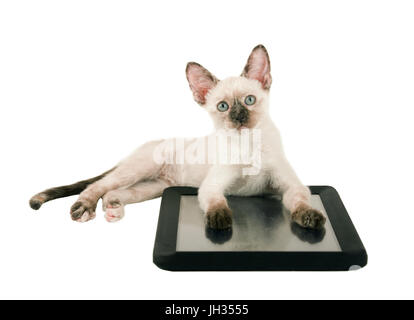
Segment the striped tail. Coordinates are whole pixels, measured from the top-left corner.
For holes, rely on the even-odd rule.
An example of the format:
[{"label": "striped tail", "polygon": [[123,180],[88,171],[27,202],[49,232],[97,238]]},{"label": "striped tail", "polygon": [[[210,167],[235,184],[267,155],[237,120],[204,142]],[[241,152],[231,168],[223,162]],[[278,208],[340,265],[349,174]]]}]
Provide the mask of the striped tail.
[{"label": "striped tail", "polygon": [[80,194],[84,190],[91,184],[101,179],[116,168],[115,167],[100,175],[89,179],[80,181],[70,185],[63,186],[51,188],[43,191],[35,195],[30,199],[29,204],[32,209],[37,210],[42,206],[42,204],[48,201],[64,197]]}]

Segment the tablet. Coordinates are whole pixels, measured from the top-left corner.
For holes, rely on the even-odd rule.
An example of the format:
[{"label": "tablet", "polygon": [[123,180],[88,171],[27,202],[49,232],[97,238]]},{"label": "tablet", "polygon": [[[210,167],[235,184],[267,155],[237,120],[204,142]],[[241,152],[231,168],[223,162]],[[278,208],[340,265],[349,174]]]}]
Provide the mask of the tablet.
[{"label": "tablet", "polygon": [[210,271],[229,270],[240,271],[245,270],[292,271],[355,270],[367,265],[367,255],[365,249],[339,196],[334,188],[327,186],[311,186],[311,205],[322,212],[327,218],[324,228],[319,230],[306,229],[291,221],[289,213],[278,198],[267,196],[241,197],[227,196],[228,203],[233,212],[233,224],[230,230],[214,230],[205,226],[203,213],[199,207],[196,188],[184,187],[169,187],[163,193],[152,261],[160,268],[173,271]]}]

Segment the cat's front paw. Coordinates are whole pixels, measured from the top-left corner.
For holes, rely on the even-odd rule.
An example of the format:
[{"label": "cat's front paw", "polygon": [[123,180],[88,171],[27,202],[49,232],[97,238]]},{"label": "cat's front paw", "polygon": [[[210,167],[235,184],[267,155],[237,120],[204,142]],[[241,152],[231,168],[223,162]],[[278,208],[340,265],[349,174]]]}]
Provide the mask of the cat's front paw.
[{"label": "cat's front paw", "polygon": [[300,204],[292,214],[292,220],[301,226],[305,228],[314,229],[320,229],[324,226],[326,219],[321,212],[305,204]]},{"label": "cat's front paw", "polygon": [[207,211],[206,216],[206,226],[212,229],[227,229],[231,228],[232,224],[232,212],[227,206],[223,206],[223,207],[216,208],[212,210]]},{"label": "cat's front paw", "polygon": [[95,218],[96,216],[95,212],[96,206],[91,204],[87,201],[79,199],[79,200],[74,203],[71,208],[70,212],[72,220],[79,222],[86,222]]}]

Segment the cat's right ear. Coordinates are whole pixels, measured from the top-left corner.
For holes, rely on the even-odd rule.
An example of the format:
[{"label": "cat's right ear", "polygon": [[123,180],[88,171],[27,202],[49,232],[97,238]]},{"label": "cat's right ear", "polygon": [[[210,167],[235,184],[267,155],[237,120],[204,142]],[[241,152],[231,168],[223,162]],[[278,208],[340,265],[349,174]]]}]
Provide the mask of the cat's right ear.
[{"label": "cat's right ear", "polygon": [[208,93],[211,89],[215,87],[219,80],[213,75],[209,71],[199,64],[194,62],[188,62],[186,69],[186,76],[193,94],[195,101],[201,105],[204,105],[206,102],[206,97]]}]

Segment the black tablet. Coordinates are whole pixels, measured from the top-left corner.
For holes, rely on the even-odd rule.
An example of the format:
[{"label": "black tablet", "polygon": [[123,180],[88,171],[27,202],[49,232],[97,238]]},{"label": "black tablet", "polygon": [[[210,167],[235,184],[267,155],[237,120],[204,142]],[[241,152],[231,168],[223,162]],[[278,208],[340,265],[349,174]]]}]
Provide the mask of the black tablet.
[{"label": "black tablet", "polygon": [[233,212],[233,227],[229,230],[213,230],[205,227],[203,213],[199,207],[196,188],[184,187],[169,187],[163,193],[152,261],[160,268],[173,271],[206,271],[231,270],[235,271],[250,270],[286,271],[290,270],[305,271],[352,270],[361,268],[367,264],[367,255],[365,249],[339,196],[334,188],[327,186],[311,186],[312,197],[311,198],[312,206],[323,212],[327,218],[325,226],[322,230],[305,229],[291,221],[289,214],[279,199],[272,197],[244,197],[228,196],[228,203]]}]

